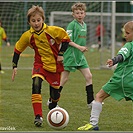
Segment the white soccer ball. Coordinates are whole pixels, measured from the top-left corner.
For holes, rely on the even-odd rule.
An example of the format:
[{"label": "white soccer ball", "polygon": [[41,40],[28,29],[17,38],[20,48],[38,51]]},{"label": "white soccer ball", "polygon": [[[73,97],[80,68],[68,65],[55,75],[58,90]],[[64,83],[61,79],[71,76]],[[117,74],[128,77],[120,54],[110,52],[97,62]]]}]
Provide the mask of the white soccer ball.
[{"label": "white soccer ball", "polygon": [[54,108],[48,112],[47,117],[47,122],[50,127],[54,129],[62,129],[66,127],[69,121],[69,116],[68,112],[64,109],[60,107],[55,107],[57,108]]}]

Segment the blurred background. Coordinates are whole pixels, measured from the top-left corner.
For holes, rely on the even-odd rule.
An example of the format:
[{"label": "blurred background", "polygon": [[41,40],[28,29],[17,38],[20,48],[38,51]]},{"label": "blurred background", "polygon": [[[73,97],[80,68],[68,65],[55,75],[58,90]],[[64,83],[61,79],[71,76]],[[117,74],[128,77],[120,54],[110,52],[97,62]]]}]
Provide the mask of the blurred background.
[{"label": "blurred background", "polygon": [[[90,49],[88,50],[92,53],[96,51],[97,52],[97,56],[96,60],[98,61],[98,66],[97,64],[96,68],[101,68],[105,67],[105,60],[114,56],[122,45],[122,41],[123,37],[122,28],[123,24],[133,19],[133,3],[132,1],[126,2],[115,2],[115,6],[112,1],[108,2],[97,2],[93,1],[95,2],[83,2],[86,4],[87,8],[85,22],[86,22],[88,31],[87,36],[87,45]],[[45,12],[46,19],[45,22],[48,25],[62,26],[65,30],[69,22],[73,20],[71,9],[71,7],[75,2],[76,1],[68,2],[49,2],[45,1],[41,2],[34,2],[20,1],[18,2],[0,2],[0,18],[2,21],[2,27],[4,27],[7,34],[10,40],[11,44],[11,45],[15,45],[16,42],[20,37],[23,32],[29,29],[29,26],[27,22],[27,13],[28,9],[32,7],[32,5],[37,5],[42,6]],[[104,32],[101,36],[101,44],[102,46],[100,51],[97,50],[98,44],[98,42],[96,34],[96,28],[100,23],[104,28]],[[5,44],[5,42],[2,43]]]}]

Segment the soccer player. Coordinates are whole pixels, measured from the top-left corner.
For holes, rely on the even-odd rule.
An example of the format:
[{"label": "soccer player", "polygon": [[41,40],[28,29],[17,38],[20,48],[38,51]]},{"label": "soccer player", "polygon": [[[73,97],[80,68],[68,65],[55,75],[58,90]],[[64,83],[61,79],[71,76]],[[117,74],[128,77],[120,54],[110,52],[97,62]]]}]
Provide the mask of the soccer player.
[{"label": "soccer player", "polygon": [[102,104],[103,100],[110,96],[119,101],[125,98],[126,101],[131,100],[133,101],[133,21],[128,21],[124,26],[124,32],[125,38],[127,42],[118,52],[117,56],[112,59],[108,59],[107,61],[107,65],[110,67],[118,63],[113,75],[110,79],[102,88],[96,95],[95,99],[92,104],[92,107],[90,119],[90,123],[85,125],[78,128],[78,130],[99,130],[98,124],[99,120],[99,117],[102,110]]},{"label": "soccer player", "polygon": [[86,82],[85,87],[87,98],[87,104],[89,108],[91,108],[91,104],[94,99],[93,94],[92,73],[91,75],[91,73],[86,59],[84,55],[84,52],[88,50],[87,46],[86,48],[86,43],[87,27],[85,21],[84,23],[84,19],[86,15],[86,5],[83,3],[78,2],[78,3],[73,4],[71,8],[72,9],[72,13],[74,20],[68,24],[67,29],[67,33],[69,34],[71,41],[69,44],[68,48],[64,54],[64,60],[63,62],[64,66],[64,70],[62,73],[60,87],[60,91],[61,91],[64,85],[68,80],[68,75],[69,77],[70,72],[74,72],[77,70],[78,70],[82,73],[84,77]]},{"label": "soccer player", "polygon": [[27,14],[28,22],[31,27],[30,29],[24,32],[20,38],[16,43],[14,51],[13,60],[12,59],[13,66],[12,81],[14,81],[15,76],[17,73],[17,66],[20,55],[28,46],[34,49],[35,54],[34,59],[34,64],[32,74],[32,81],[33,79],[32,88],[32,104],[34,112],[35,118],[34,124],[38,127],[42,125],[43,121],[42,108],[42,100],[41,91],[42,81],[45,79],[49,84],[50,93],[50,97],[52,101],[49,105],[49,109],[51,109],[57,106],[57,102],[59,101],[60,95],[59,91],[58,91],[60,83],[60,75],[64,68],[62,63],[63,59],[63,54],[66,50],[68,46],[70,39],[67,33],[63,28],[55,26],[49,26],[44,23],[45,18],[44,13],[44,9],[43,11],[42,7],[33,5],[28,11]]},{"label": "soccer player", "polygon": [[103,25],[101,24],[99,23],[101,22],[99,22],[95,30],[98,41],[98,50],[100,50],[101,46],[101,37],[103,37],[105,33],[105,29]]},{"label": "soccer player", "polygon": [[[3,27],[2,26],[2,21],[0,19],[0,53],[2,49],[2,40],[4,40],[6,42],[7,46],[11,46],[10,45],[9,39],[8,39],[5,31]],[[1,62],[0,65],[0,73],[2,73],[3,75],[4,71],[2,69]]]}]

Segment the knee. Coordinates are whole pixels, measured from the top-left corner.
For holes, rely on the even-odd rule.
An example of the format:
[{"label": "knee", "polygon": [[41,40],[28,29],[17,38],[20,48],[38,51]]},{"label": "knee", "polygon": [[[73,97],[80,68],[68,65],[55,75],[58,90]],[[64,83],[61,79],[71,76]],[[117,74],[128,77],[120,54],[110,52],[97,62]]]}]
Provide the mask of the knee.
[{"label": "knee", "polygon": [[32,94],[41,94],[41,85],[43,80],[39,77],[35,77],[31,80],[33,80],[32,87]]},{"label": "knee", "polygon": [[106,93],[102,90],[100,90],[96,95],[95,100],[99,102],[101,102],[107,97]]},{"label": "knee", "polygon": [[103,95],[102,94],[98,92],[95,97],[95,100],[99,102],[102,102],[103,100]]},{"label": "knee", "polygon": [[91,73],[86,76],[86,79],[89,83],[92,79],[92,74]]}]

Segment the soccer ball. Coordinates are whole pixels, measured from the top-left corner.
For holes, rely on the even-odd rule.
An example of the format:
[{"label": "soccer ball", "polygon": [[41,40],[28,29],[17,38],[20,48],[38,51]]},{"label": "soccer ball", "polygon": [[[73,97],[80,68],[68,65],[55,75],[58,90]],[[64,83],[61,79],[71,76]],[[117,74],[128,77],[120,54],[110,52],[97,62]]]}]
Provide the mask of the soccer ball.
[{"label": "soccer ball", "polygon": [[47,122],[50,127],[54,129],[62,129],[66,127],[69,121],[69,116],[68,112],[64,109],[60,107],[56,107],[54,108],[48,112],[47,117]]}]

